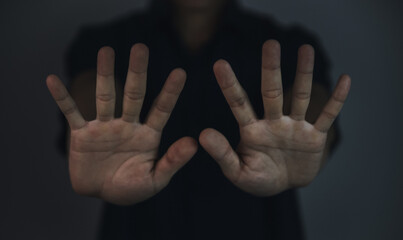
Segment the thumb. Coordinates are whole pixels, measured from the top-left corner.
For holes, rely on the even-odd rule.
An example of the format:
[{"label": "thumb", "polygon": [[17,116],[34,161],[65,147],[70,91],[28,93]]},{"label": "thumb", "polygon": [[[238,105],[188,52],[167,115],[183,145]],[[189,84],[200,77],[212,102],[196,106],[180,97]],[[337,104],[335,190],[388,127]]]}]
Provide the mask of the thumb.
[{"label": "thumb", "polygon": [[154,176],[156,181],[160,182],[160,185],[165,186],[169,182],[173,175],[193,157],[197,150],[198,146],[196,140],[190,137],[183,137],[172,144],[164,155],[157,163],[155,167]]},{"label": "thumb", "polygon": [[220,166],[225,176],[232,181],[236,181],[239,175],[241,168],[241,163],[238,155],[233,149],[224,135],[214,129],[209,128],[202,131],[199,137],[199,141],[202,146],[217,162]]}]

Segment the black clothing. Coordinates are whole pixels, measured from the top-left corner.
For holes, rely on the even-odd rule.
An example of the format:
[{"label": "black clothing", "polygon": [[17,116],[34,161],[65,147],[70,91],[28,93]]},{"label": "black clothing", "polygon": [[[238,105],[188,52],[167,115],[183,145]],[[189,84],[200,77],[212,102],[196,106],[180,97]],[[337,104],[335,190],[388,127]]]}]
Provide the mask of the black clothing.
[{"label": "black clothing", "polygon": [[[212,39],[196,54],[189,54],[172,25],[171,8],[166,1],[156,1],[151,7],[150,11],[137,13],[110,23],[83,28],[69,50],[67,60],[69,77],[73,78],[82,71],[95,68],[97,52],[102,46],[108,45],[116,50],[116,76],[123,86],[128,66],[129,53],[132,45],[139,42],[144,43],[149,47],[150,55],[147,89],[141,119],[144,119],[170,71],[178,67],[184,68],[187,73],[187,82],[163,132],[160,149],[161,156],[173,142],[184,136],[190,136],[198,139],[199,133],[207,127],[215,128],[226,136],[234,148],[239,141],[238,125],[217,83],[212,70],[213,63],[220,58],[226,59],[232,66],[241,84],[245,89],[258,116],[263,117],[263,107],[260,91],[261,57],[261,48],[264,41],[270,39],[277,39],[282,45],[282,69],[284,90],[289,89],[294,80],[298,47],[307,42],[315,47],[316,53],[314,80],[329,87],[328,62],[315,39],[305,31],[296,27],[288,29],[281,27],[272,20],[240,10],[235,2],[230,2],[223,12],[218,30]],[[168,186],[155,196],[134,206],[124,207],[106,203],[103,221],[100,232],[100,239],[191,239],[249,239],[303,239],[303,231],[301,226],[295,190],[290,190],[273,197],[265,198],[253,196],[240,190],[225,178],[218,165],[201,147],[197,153],[172,179]]]}]

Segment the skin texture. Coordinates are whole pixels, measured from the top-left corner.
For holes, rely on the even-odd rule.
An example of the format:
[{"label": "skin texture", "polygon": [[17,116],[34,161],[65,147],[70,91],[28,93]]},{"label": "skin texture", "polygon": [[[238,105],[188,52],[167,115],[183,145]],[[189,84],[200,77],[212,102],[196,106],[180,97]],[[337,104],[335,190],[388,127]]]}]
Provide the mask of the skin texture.
[{"label": "skin texture", "polygon": [[70,135],[69,161],[70,175],[73,188],[78,194],[98,197],[113,203],[123,205],[133,204],[144,200],[154,195],[167,185],[173,174],[189,160],[197,150],[197,144],[195,140],[189,137],[184,137],[173,143],[161,159],[157,159],[161,132],[166,123],[184,85],[186,77],[185,71],[177,68],[170,73],[144,124],[139,122],[139,116],[145,93],[148,57],[148,48],[142,44],[135,44],[131,50],[129,67],[123,97],[123,110],[120,118],[114,119],[115,98],[114,79],[114,53],[111,48],[105,47],[99,50],[97,68],[96,101],[97,116],[95,120],[89,122],[84,120],[75,103],[59,79],[53,75],[48,76],[47,85],[52,95],[67,119],[71,130]]},{"label": "skin texture", "polygon": [[[54,75],[47,76],[47,85],[56,102],[68,121],[70,126],[69,169],[73,188],[78,194],[97,197],[112,203],[123,205],[135,204],[151,197],[165,187],[176,172],[191,159],[197,150],[197,142],[189,137],[184,137],[174,142],[160,160],[158,150],[162,130],[168,120],[186,80],[186,73],[180,69],[176,69],[171,72],[144,123],[138,122],[145,94],[148,62],[148,48],[142,44],[137,44],[132,47],[130,56],[128,73],[123,93],[122,115],[118,118],[114,118],[116,99],[114,76],[114,51],[108,47],[101,48],[98,55],[95,96],[96,118],[89,122],[83,118],[74,101],[58,77]],[[350,89],[351,79],[346,75],[342,75],[331,97],[313,124],[306,121],[305,117],[311,94],[314,51],[310,45],[304,45],[299,49],[297,71],[291,98],[290,114],[286,117],[283,113],[283,93],[281,81],[280,56],[280,44],[274,40],[269,40],[264,44],[262,52],[262,93],[265,111],[264,119],[257,119],[245,92],[240,85],[228,62],[220,60],[215,63],[214,70],[219,85],[239,125],[241,140],[236,150],[232,149],[224,135],[213,129],[206,129],[199,135],[199,141],[203,148],[217,161],[226,177],[242,190],[258,196],[270,196],[291,188],[304,186],[310,183],[318,173],[323,163],[329,129],[340,111]]]},{"label": "skin texture", "polygon": [[327,133],[340,111],[349,91],[351,82],[347,75],[341,75],[335,90],[314,124],[304,121],[311,94],[313,66],[314,60],[314,49],[309,45],[304,45],[299,48],[297,70],[292,94],[291,111],[289,116],[283,115],[283,93],[281,79],[280,56],[280,45],[277,41],[269,40],[264,44],[262,52],[262,94],[265,112],[264,119],[257,119],[245,92],[240,85],[228,62],[221,60],[215,63],[214,70],[218,83],[234,115],[238,122],[241,139],[237,149],[233,150],[224,135],[213,129],[206,129],[200,135],[199,140],[204,149],[217,161],[226,177],[242,190],[260,196],[271,196],[290,188],[305,186],[311,182],[318,173],[322,165],[326,148]]}]

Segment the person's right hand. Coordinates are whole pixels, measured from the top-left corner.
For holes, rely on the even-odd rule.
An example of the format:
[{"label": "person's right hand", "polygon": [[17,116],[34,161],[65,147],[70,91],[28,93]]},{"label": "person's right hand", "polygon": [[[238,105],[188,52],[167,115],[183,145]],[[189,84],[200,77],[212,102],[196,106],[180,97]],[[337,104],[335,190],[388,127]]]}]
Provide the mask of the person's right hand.
[{"label": "person's right hand", "polygon": [[47,78],[47,85],[53,97],[69,122],[70,130],[69,170],[73,189],[81,195],[94,196],[115,204],[126,205],[137,203],[151,197],[164,188],[169,182],[171,178],[197,151],[197,143],[193,138],[187,137],[182,138],[172,144],[165,154],[158,160],[158,149],[162,130],[168,120],[186,80],[186,73],[180,69],[173,70],[168,77],[159,95],[155,101],[144,123],[139,123],[139,117],[145,93],[146,85],[148,58],[148,48],[142,44],[137,44],[132,47],[130,55],[129,67],[124,92],[122,117],[114,120],[115,99],[114,66],[114,51],[109,47],[101,48],[98,54],[97,69],[96,102],[97,116],[95,120],[88,122],[84,120],[76,105],[64,86],[57,76],[51,74]]}]

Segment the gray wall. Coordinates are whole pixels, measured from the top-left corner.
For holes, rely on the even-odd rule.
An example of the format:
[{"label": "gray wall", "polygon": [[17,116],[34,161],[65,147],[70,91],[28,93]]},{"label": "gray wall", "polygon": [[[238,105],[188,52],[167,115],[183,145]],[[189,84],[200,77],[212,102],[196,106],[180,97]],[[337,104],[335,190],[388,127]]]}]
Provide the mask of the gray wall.
[{"label": "gray wall", "polygon": [[[312,184],[300,191],[301,201],[308,239],[402,239],[403,235],[399,229],[403,224],[403,193],[403,180],[400,174],[403,169],[402,139],[403,131],[403,95],[399,92],[403,90],[402,45],[403,19],[401,15],[403,8],[399,0],[349,0],[329,1],[311,0],[301,1],[293,0],[271,1],[243,0],[246,6],[272,15],[285,24],[301,24],[318,34],[333,64],[332,75],[335,81],[340,73],[350,73],[353,81],[351,94],[340,118],[344,139],[342,144],[330,160],[329,164]],[[0,78],[2,82],[0,95],[0,239],[93,239],[98,223],[100,211],[100,201],[78,196],[72,192],[68,177],[67,164],[54,147],[54,141],[61,127],[57,108],[46,89],[44,80],[47,74],[54,73],[64,76],[63,67],[63,55],[65,48],[81,25],[93,22],[104,21],[136,8],[144,6],[147,1],[122,0],[62,1],[47,0],[37,1],[0,1]]]}]

